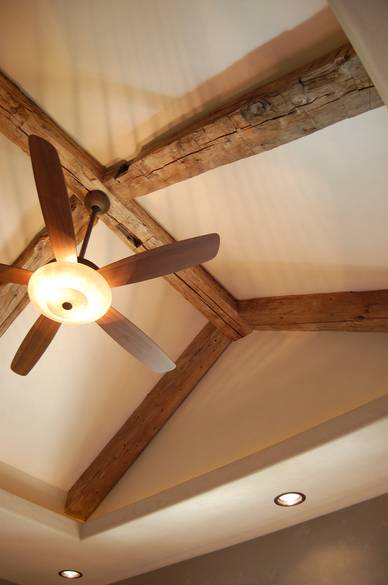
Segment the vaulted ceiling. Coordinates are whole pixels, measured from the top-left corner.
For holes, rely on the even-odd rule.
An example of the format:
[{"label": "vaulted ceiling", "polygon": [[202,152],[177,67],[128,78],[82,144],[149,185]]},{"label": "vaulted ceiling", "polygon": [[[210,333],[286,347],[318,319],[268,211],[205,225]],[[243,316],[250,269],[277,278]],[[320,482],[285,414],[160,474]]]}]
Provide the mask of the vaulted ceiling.
[{"label": "vaulted ceiling", "polygon": [[[346,332],[343,320],[339,331],[257,331],[249,335],[249,323],[238,311],[238,302],[258,297],[385,289],[388,278],[388,249],[386,236],[388,113],[371,89],[369,102],[347,103],[348,111],[309,134],[260,153],[199,174],[186,165],[180,183],[154,172],[162,183],[132,201],[126,194],[134,186],[126,161],[155,152],[153,145],[174,140],[171,129],[187,120],[196,120],[252,88],[280,78],[348,42],[324,0],[257,2],[152,0],[148,2],[118,0],[114,2],[49,0],[0,1],[0,67],[54,122],[39,117],[26,121],[18,99],[4,118],[24,121],[13,135],[3,120],[0,141],[0,188],[3,211],[0,217],[0,262],[13,263],[43,226],[24,137],[39,120],[38,132],[53,137],[64,165],[70,191],[80,197],[97,180],[109,186],[115,198],[114,214],[95,228],[89,255],[100,266],[136,251],[136,237],[141,249],[213,231],[221,235],[220,255],[201,270],[114,290],[114,305],[156,341],[179,364],[177,377],[164,381],[117,346],[94,325],[64,329],[28,377],[18,377],[8,369],[13,356],[36,316],[32,308],[19,299],[14,314],[10,289],[0,289],[0,302],[11,302],[6,321],[1,310],[0,429],[0,540],[0,576],[22,584],[57,583],[56,571],[67,566],[80,567],[87,583],[102,584],[268,532],[388,491],[388,475],[384,470],[387,417],[388,339],[361,297],[348,329],[364,327],[364,334]],[[75,500],[88,486],[76,482],[118,430],[144,404],[158,405],[178,388],[189,396],[157,434],[144,442],[145,448],[108,495],[93,503],[84,517],[71,501],[66,511],[84,519],[100,504],[86,525],[64,515],[66,492],[75,484]],[[307,506],[284,513],[272,506],[272,497],[292,485],[308,492]],[[79,170],[71,149],[69,136],[81,146]]]}]

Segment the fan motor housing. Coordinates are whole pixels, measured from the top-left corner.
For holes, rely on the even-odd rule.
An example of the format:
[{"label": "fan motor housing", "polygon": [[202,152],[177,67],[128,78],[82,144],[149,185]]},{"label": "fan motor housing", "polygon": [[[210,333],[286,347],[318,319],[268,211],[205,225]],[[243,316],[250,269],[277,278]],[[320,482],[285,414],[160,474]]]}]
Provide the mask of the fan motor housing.
[{"label": "fan motor housing", "polygon": [[84,204],[88,210],[97,212],[98,214],[102,214],[107,213],[110,207],[110,201],[107,195],[103,191],[99,190],[92,190],[87,193],[84,200]]}]

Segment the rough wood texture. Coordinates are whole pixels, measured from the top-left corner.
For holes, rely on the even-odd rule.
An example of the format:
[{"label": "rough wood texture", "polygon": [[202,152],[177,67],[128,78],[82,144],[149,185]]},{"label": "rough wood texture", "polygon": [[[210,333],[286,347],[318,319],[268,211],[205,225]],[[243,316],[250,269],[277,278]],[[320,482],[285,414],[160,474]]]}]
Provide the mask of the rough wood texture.
[{"label": "rough wood texture", "polygon": [[240,302],[239,304],[242,315],[256,330],[322,331],[375,332],[388,332],[388,290],[377,290],[379,291],[346,292],[259,298]]},{"label": "rough wood texture", "polygon": [[[236,300],[201,266],[196,266],[164,277],[170,284],[192,304],[211,322],[227,336],[233,339],[238,339],[250,333],[252,329],[243,320],[238,312]],[[133,250],[137,253],[175,242],[168,232],[163,228],[142,208],[134,201],[129,201],[124,205],[116,198],[112,198],[111,203],[111,208],[107,215],[103,217],[103,221]]]},{"label": "rough wood texture", "polygon": [[69,515],[84,522],[93,512],[140,454],[164,425],[228,346],[231,341],[209,323],[193,341],[178,359],[175,370],[164,375],[143,401],[70,490],[68,494],[65,511]]},{"label": "rough wood texture", "polygon": [[[74,141],[46,114],[12,82],[4,74],[0,74],[0,131],[28,154],[28,135],[36,134],[51,142],[58,151],[69,193],[82,199],[89,190],[100,189],[108,193],[111,203],[109,214],[103,217],[103,221],[136,253],[176,241],[146,211],[133,201],[124,204],[100,182],[105,168]],[[235,299],[213,279],[207,271],[199,266],[166,277],[169,283],[210,320],[217,327],[232,339],[237,339],[252,331],[239,315]],[[12,299],[7,297],[6,302],[10,303]],[[13,321],[10,314],[9,322]]]},{"label": "rough wood texture", "polygon": [[62,166],[66,169],[83,185],[95,177],[102,177],[104,167],[82,148],[63,130],[36,104],[17,87],[7,76],[0,72],[0,131],[25,152],[29,155],[28,136],[35,134],[48,140],[59,152]]},{"label": "rough wood texture", "polygon": [[310,134],[332,124],[382,105],[382,101],[359,59],[349,44],[308,65],[267,85],[254,89],[220,109],[204,116],[146,147],[136,158],[109,170],[106,175],[105,184],[125,202],[132,198],[147,194],[225,164],[260,153]]},{"label": "rough wood texture", "polygon": [[[0,336],[2,336],[8,328],[29,302],[26,286],[14,284],[0,285]],[[53,252],[48,237],[46,229],[43,229],[28,245],[19,257],[15,260],[14,265],[20,267],[26,268],[33,271],[53,259]],[[88,222],[88,215],[82,203],[76,198],[72,196],[71,204],[73,220],[76,236],[78,242],[82,241]]]}]

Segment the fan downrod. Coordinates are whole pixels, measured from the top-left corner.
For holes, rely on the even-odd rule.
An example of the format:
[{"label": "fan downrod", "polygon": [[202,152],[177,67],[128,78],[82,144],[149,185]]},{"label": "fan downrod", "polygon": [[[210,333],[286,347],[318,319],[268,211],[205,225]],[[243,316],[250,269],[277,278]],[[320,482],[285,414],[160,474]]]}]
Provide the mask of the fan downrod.
[{"label": "fan downrod", "polygon": [[84,201],[86,207],[90,212],[90,218],[89,222],[84,239],[79,256],[79,259],[84,259],[86,251],[89,241],[93,227],[95,222],[96,216],[106,213],[110,207],[110,203],[109,199],[106,194],[102,191],[98,190],[91,190],[86,194]]}]

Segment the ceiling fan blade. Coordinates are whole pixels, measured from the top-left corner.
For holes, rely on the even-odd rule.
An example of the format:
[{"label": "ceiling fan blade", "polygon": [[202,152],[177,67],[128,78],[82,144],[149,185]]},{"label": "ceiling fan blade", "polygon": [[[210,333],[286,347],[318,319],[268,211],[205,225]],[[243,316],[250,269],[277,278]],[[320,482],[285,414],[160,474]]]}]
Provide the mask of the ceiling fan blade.
[{"label": "ceiling fan blade", "polygon": [[29,146],[36,186],[43,215],[55,257],[59,261],[66,261],[77,262],[76,242],[70,205],[61,164],[56,149],[48,142],[39,136],[29,135]]},{"label": "ceiling fan blade", "polygon": [[214,233],[192,238],[166,245],[135,255],[128,257],[103,267],[99,271],[105,278],[111,287],[115,287],[142,281],[177,272],[186,268],[200,264],[209,260],[215,257],[218,251],[220,243],[220,239],[218,234]]},{"label": "ceiling fan blade", "polygon": [[157,372],[166,372],[175,368],[175,364],[170,359],[159,347],[156,343],[151,340],[147,335],[138,328],[119,312],[111,307],[104,316],[97,321],[98,325],[120,345],[132,355],[151,369]]},{"label": "ceiling fan blade", "polygon": [[27,334],[16,353],[11,365],[11,369],[16,373],[20,375],[27,375],[38,361],[45,351],[57,332],[61,324],[41,315],[34,324]]},{"label": "ceiling fan blade", "polygon": [[0,264],[0,284],[14,283],[17,284],[27,285],[32,274],[30,270],[25,269],[7,265],[3,264]]}]

